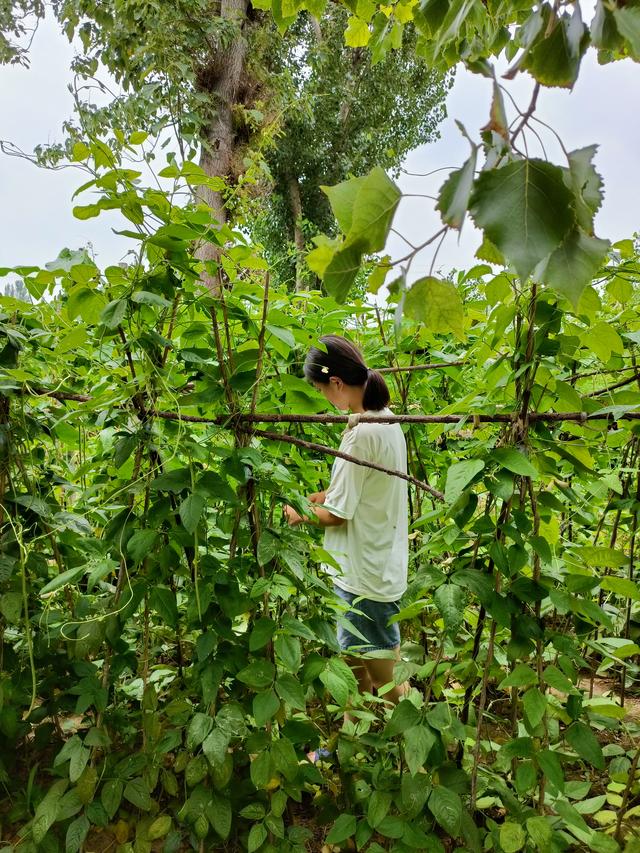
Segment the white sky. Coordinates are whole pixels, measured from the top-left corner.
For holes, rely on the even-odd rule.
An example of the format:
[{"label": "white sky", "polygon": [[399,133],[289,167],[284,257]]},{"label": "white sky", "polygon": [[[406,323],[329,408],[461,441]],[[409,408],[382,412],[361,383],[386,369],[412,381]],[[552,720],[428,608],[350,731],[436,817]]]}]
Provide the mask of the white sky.
[{"label": "white sky", "polygon": [[[574,91],[541,89],[536,116],[551,125],[559,134],[568,150],[599,143],[596,165],[605,180],[606,198],[596,221],[596,233],[613,241],[627,237],[640,229],[640,215],[637,198],[640,182],[640,111],[636,110],[640,88],[640,66],[629,60],[599,67],[594,50],[588,51]],[[71,215],[72,204],[90,202],[89,196],[72,203],[71,194],[85,180],[84,174],[72,168],[54,172],[39,169],[26,161],[0,154],[0,184],[3,202],[0,206],[0,266],[39,265],[56,257],[62,247],[78,248],[90,243],[101,267],[119,261],[132,243],[112,233],[111,229],[123,227],[114,215],[103,214],[98,218],[80,222]],[[41,24],[31,49],[31,68],[0,67],[0,139],[8,140],[29,153],[37,144],[62,140],[62,122],[72,114],[72,99],[67,87],[72,79],[69,70],[73,50],[50,17]],[[442,167],[459,167],[467,157],[470,148],[453,121],[459,119],[476,142],[479,130],[488,120],[492,91],[491,81],[460,69],[447,103],[448,118],[441,127],[441,140],[413,151],[404,165],[408,171],[423,173]],[[407,198],[403,200],[393,226],[416,245],[436,231],[441,224],[430,199]],[[479,233],[466,221],[459,242],[455,233],[447,237],[436,258],[435,271],[469,267],[475,263],[473,255],[480,242]],[[446,176],[446,171],[425,179],[403,175],[399,182],[403,192],[435,195]],[[528,105],[534,82],[525,74],[505,84],[522,110]],[[549,158],[562,164],[562,153],[549,129],[539,127]],[[434,253],[429,249],[415,260],[411,276],[428,273]],[[407,253],[408,247],[397,237],[391,237],[388,248],[395,259]],[[529,153],[539,155],[539,146],[531,136]]]}]

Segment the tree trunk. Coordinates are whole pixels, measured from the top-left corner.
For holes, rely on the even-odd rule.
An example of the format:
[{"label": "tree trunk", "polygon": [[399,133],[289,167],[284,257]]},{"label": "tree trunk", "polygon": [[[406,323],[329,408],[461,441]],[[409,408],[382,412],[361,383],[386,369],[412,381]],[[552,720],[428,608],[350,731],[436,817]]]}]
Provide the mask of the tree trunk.
[{"label": "tree trunk", "polygon": [[289,198],[293,222],[295,247],[296,291],[308,290],[308,285],[305,279],[303,271],[303,260],[305,247],[305,243],[301,223],[303,213],[298,178],[295,176],[290,176],[288,183],[289,189]]},{"label": "tree trunk", "polygon": [[[225,178],[229,175],[234,154],[235,138],[233,126],[233,109],[244,73],[247,50],[247,43],[241,32],[247,11],[247,0],[222,0],[220,13],[222,18],[235,22],[239,28],[238,36],[228,48],[215,55],[200,76],[200,88],[211,96],[213,118],[204,131],[200,165],[209,176]],[[226,221],[226,211],[222,194],[204,186],[198,188],[198,198],[211,207],[213,216],[222,227]],[[220,248],[214,243],[204,243],[197,251],[197,257],[204,261],[218,261]],[[207,271],[202,278],[213,294],[218,292],[219,284],[216,276]]]}]

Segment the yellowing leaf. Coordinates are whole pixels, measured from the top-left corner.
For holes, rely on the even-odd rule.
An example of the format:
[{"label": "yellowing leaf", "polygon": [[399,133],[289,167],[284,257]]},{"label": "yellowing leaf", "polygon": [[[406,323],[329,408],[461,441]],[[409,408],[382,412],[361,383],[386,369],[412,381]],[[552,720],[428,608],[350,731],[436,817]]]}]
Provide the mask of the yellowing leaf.
[{"label": "yellowing leaf", "polygon": [[347,29],[346,28],[344,35],[345,44],[350,47],[363,47],[367,45],[371,37],[371,33],[367,24],[359,18],[353,16],[349,18]]}]

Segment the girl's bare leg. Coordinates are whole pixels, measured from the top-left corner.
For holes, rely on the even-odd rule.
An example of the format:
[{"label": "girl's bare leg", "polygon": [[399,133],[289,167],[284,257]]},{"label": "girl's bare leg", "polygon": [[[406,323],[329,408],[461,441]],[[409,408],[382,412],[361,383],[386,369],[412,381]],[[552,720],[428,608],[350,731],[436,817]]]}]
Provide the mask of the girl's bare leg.
[{"label": "girl's bare leg", "polygon": [[[398,646],[391,650],[394,652],[394,658],[367,658],[365,661],[371,684],[378,689],[387,684],[394,681],[394,668],[395,664],[400,658],[400,647]],[[391,688],[384,693],[381,698],[396,704],[408,694],[410,687],[408,682],[398,685],[394,684]]]}]

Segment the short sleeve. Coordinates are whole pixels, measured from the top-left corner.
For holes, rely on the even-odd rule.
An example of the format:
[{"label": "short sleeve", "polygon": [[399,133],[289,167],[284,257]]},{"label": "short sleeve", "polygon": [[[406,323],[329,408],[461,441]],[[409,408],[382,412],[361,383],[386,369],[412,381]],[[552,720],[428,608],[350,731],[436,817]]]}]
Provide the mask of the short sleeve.
[{"label": "short sleeve", "polygon": [[[352,519],[361,497],[364,484],[370,469],[337,457],[334,462],[329,486],[327,490],[323,507],[336,516],[348,520]],[[340,446],[341,451],[361,459],[367,460],[366,446],[363,437],[357,436],[356,429],[348,431]]]}]

